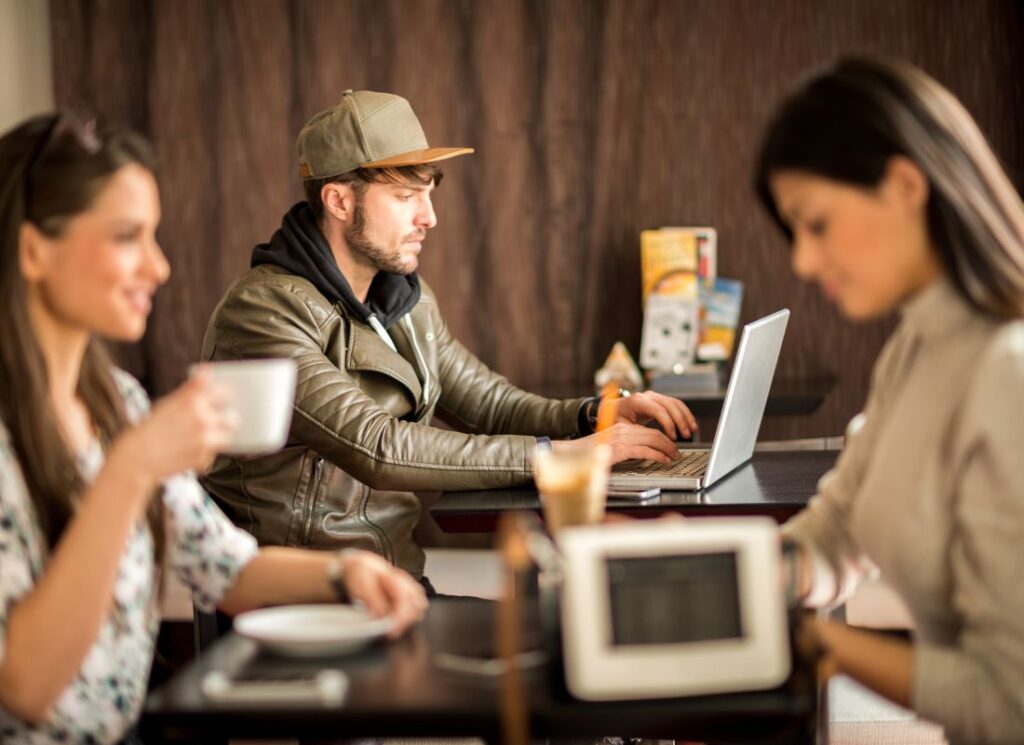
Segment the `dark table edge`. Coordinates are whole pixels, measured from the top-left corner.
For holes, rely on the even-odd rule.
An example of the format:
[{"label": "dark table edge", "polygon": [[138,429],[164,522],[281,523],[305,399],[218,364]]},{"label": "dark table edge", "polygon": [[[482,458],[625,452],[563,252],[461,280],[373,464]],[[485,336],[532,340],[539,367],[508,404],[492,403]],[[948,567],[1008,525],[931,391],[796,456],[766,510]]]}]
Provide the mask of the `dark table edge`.
[{"label": "dark table edge", "polygon": [[[727,505],[665,505],[663,510],[656,510],[614,505],[607,506],[607,512],[642,519],[658,518],[668,513],[680,514],[689,517],[735,516],[746,516],[754,513],[769,517],[781,524],[796,514],[805,507],[807,503],[778,503],[769,505],[759,504],[753,507],[749,504],[738,503]],[[476,512],[463,512],[459,514],[449,514],[440,511],[432,512],[434,520],[445,533],[495,533],[501,516],[508,510],[495,509]],[[534,511],[538,516],[543,517],[538,509]]]}]

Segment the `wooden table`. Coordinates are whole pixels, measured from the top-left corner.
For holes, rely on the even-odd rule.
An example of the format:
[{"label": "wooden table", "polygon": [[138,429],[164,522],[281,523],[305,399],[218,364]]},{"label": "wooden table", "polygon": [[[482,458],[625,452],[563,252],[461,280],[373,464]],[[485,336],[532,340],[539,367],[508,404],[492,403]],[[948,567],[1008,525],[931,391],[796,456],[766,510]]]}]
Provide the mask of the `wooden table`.
[{"label": "wooden table", "polygon": [[[607,510],[636,517],[657,517],[668,510],[690,516],[733,515],[767,515],[782,523],[804,507],[814,493],[819,478],[833,466],[838,455],[836,451],[812,450],[756,453],[751,462],[706,489],[692,492],[664,492],[659,496],[641,503],[610,499]],[[532,487],[444,493],[431,507],[430,513],[443,531],[450,532],[494,532],[501,513],[512,510],[541,511],[536,489]]]},{"label": "wooden table", "polygon": [[[142,737],[164,738],[171,743],[231,738],[477,737],[499,741],[498,679],[450,669],[444,654],[480,659],[493,657],[493,604],[482,600],[436,600],[423,623],[400,641],[381,644],[356,656],[280,662],[257,656],[254,644],[231,633],[148,697],[140,726]],[[557,669],[549,659],[524,671],[534,737],[601,737],[606,735],[727,742],[775,742],[812,743],[817,723],[817,689],[808,666],[796,665],[790,679],[781,687],[767,691],[666,700],[595,704],[572,700],[559,689]],[[348,696],[341,705],[226,704],[207,701],[199,689],[208,671],[230,669],[249,660],[254,664],[339,668],[350,678]],[[524,647],[543,648],[535,608],[523,623]]]}]

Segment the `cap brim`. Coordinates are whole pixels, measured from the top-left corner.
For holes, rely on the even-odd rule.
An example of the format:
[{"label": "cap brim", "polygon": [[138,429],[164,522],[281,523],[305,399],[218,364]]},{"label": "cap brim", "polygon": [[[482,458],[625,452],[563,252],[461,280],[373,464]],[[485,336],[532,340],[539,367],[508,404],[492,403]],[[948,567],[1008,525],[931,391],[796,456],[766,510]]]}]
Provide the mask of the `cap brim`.
[{"label": "cap brim", "polygon": [[362,168],[393,168],[418,165],[435,162],[473,153],[474,148],[425,148],[370,162],[361,165]]}]

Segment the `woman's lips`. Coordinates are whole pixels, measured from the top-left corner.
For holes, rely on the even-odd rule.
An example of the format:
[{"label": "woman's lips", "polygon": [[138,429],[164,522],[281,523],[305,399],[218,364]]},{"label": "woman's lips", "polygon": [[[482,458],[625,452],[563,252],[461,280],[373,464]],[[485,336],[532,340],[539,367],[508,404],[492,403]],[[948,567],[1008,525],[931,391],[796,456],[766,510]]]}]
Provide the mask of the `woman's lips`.
[{"label": "woman's lips", "polygon": [[126,293],[127,298],[130,305],[136,312],[143,314],[148,314],[152,307],[152,300],[153,292],[145,290],[133,290]]}]

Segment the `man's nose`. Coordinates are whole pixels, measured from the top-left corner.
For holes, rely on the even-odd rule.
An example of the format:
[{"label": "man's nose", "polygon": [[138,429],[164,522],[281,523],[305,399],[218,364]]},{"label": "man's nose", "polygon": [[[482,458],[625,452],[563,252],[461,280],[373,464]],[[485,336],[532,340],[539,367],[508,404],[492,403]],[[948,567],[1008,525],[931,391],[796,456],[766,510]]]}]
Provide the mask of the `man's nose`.
[{"label": "man's nose", "polygon": [[421,227],[428,230],[436,226],[437,220],[431,199],[429,194],[424,196],[420,203],[420,208],[417,213],[416,218],[416,223],[417,227]]}]

